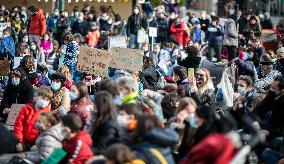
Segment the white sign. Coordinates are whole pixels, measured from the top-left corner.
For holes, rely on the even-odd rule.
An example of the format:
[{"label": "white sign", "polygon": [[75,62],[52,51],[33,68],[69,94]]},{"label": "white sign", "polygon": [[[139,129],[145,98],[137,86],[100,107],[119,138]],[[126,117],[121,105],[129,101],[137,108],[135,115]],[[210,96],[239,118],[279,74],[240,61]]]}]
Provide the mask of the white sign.
[{"label": "white sign", "polygon": [[[15,69],[19,66],[21,61],[23,58],[24,57],[14,57],[14,64],[13,69]],[[34,61],[35,71],[37,68],[37,61],[35,58]]]},{"label": "white sign", "polygon": [[157,37],[157,28],[155,27],[149,27],[149,36],[152,37]]},{"label": "white sign", "polygon": [[127,48],[127,45],[126,36],[119,35],[121,36],[115,36],[109,37],[109,49],[116,48]]},{"label": "white sign", "polygon": [[0,36],[2,36],[3,32],[3,30],[7,28],[7,27],[11,27],[11,23],[9,22],[5,23],[0,23]]}]

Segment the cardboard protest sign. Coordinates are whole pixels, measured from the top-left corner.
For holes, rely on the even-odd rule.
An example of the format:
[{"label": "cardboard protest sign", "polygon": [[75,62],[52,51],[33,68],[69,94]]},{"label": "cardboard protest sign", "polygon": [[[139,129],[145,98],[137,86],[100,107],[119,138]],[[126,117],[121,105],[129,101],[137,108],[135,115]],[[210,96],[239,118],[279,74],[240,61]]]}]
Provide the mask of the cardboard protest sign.
[{"label": "cardboard protest sign", "polygon": [[90,73],[101,76],[106,77],[108,76],[108,70],[110,58],[110,54],[108,51],[97,49],[81,46],[80,46],[78,58],[77,69],[84,72]]},{"label": "cardboard protest sign", "polygon": [[109,49],[116,48],[127,48],[127,45],[126,36],[118,35],[120,36],[113,36],[109,37],[108,44],[109,42]]},{"label": "cardboard protest sign", "polygon": [[16,119],[18,115],[18,114],[22,108],[25,104],[12,104],[11,109],[6,122],[6,125],[10,126],[14,126]]},{"label": "cardboard protest sign", "polygon": [[8,60],[0,60],[0,76],[5,76],[9,75],[10,71],[10,61]]},{"label": "cardboard protest sign", "polygon": [[138,49],[119,48],[113,48],[115,49],[111,49],[111,53],[112,53],[110,66],[114,68],[124,69],[129,70],[140,71],[142,70],[143,62],[143,51]]},{"label": "cardboard protest sign", "polygon": [[[13,69],[15,69],[19,66],[21,61],[23,58],[24,57],[14,57],[14,62]],[[37,68],[37,59],[34,59],[34,65],[36,71]]]}]

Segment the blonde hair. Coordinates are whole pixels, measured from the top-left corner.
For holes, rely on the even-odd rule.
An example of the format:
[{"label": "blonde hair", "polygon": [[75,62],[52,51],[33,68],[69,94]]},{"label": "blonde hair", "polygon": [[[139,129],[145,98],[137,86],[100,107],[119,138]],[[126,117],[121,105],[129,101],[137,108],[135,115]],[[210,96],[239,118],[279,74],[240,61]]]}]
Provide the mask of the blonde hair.
[{"label": "blonde hair", "polygon": [[191,105],[195,108],[197,108],[197,104],[196,103],[193,99],[188,97],[183,97],[185,98],[180,99],[178,106],[176,110],[176,115],[186,107],[186,106]]},{"label": "blonde hair", "polygon": [[211,87],[212,89],[213,83],[212,85],[212,80],[209,70],[205,68],[200,68],[196,71],[200,71],[200,70],[205,72],[206,74],[207,80],[204,85],[198,88],[197,95],[200,96],[204,94],[206,90],[210,89]]},{"label": "blonde hair", "polygon": [[72,78],[68,67],[64,65],[65,66],[60,67],[58,70],[58,72],[60,72],[64,74],[67,80],[72,81]]},{"label": "blonde hair", "polygon": [[118,85],[124,88],[131,89],[132,89],[133,92],[137,93],[138,91],[138,82],[133,79],[129,77],[123,76],[125,77],[121,77],[117,82]]}]

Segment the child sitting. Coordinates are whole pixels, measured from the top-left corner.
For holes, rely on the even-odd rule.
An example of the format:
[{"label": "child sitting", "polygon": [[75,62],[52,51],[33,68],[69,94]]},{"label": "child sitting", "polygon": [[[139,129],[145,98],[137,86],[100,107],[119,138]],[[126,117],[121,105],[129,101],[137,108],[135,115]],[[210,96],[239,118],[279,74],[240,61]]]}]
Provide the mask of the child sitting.
[{"label": "child sitting", "polygon": [[36,128],[35,130],[35,125],[40,113],[49,112],[50,110],[50,103],[53,96],[53,93],[49,87],[44,86],[39,88],[38,92],[38,96],[35,98],[35,102],[26,104],[27,105],[23,106],[18,115],[15,122],[14,129],[14,133],[18,139],[20,141],[19,142],[16,146],[16,150],[19,152],[25,151],[35,144],[35,139],[39,136],[39,132]]},{"label": "child sitting", "polygon": [[93,153],[91,149],[92,144],[92,140],[91,137],[86,130],[82,130],[83,126],[83,123],[81,119],[78,115],[71,113],[68,114],[62,118],[62,120],[64,127],[62,132],[66,140],[63,143],[63,149],[68,153],[67,157],[68,163],[74,164],[75,163],[83,163],[93,157]]},{"label": "child sitting", "polygon": [[57,148],[61,148],[62,146],[62,142],[64,138],[62,132],[62,125],[63,124],[59,123],[60,119],[56,112],[48,112],[46,113],[41,113],[36,123],[36,129],[41,132],[40,136],[38,137],[36,141],[36,145],[31,148],[32,151],[28,152],[26,158],[28,160],[34,163],[39,163],[42,161],[47,159]]},{"label": "child sitting", "polygon": [[50,38],[49,34],[45,33],[47,34],[44,34],[44,36],[40,43],[40,47],[41,47],[45,55],[46,59],[48,59],[49,55],[52,51],[53,47],[52,42]]}]

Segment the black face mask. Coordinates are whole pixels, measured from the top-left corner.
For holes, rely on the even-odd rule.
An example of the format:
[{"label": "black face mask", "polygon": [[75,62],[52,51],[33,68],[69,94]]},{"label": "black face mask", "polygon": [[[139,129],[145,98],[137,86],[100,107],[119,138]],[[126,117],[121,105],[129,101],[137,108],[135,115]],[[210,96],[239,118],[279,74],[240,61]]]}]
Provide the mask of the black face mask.
[{"label": "black face mask", "polygon": [[204,77],[198,76],[196,78],[196,83],[199,84],[199,85],[204,83]]},{"label": "black face mask", "polygon": [[278,62],[282,65],[284,65],[284,58],[280,59],[278,59]]}]

